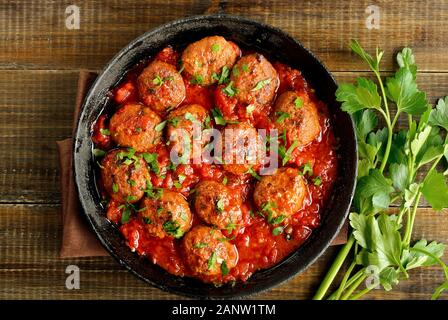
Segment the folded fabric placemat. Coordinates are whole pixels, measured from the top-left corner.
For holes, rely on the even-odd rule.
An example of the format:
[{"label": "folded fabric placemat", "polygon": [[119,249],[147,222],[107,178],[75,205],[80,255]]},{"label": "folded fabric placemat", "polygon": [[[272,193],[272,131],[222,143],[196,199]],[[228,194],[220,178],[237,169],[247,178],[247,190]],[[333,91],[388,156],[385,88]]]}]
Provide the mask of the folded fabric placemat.
[{"label": "folded fabric placemat", "polygon": [[[90,228],[82,211],[75,186],[72,165],[72,139],[68,138],[57,142],[60,164],[61,191],[63,236],[62,237],[62,244],[60,252],[60,257],[65,258],[103,256],[108,256],[107,252],[102,246]],[[97,76],[97,74],[93,72],[82,70],[79,76],[73,123],[73,132],[75,129],[84,98]],[[338,245],[347,242],[348,224],[346,222],[338,235],[331,245]]]}]

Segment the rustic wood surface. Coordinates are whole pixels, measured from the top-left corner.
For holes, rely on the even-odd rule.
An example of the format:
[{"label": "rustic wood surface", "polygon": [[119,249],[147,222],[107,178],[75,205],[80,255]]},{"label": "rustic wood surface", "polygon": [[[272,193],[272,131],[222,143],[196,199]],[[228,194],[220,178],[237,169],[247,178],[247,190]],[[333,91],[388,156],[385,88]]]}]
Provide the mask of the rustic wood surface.
[{"label": "rustic wood surface", "polygon": [[[410,46],[414,49],[420,70],[418,81],[422,89],[427,91],[432,102],[448,93],[448,23],[448,1],[374,1],[380,10],[379,29],[368,29],[365,23],[367,16],[366,9],[372,1],[194,1],[110,1],[36,1],[2,0],[0,4],[0,179],[0,299],[83,299],[96,298],[177,299],[182,298],[150,287],[123,269],[111,258],[58,259],[61,235],[59,173],[55,141],[70,137],[77,78],[79,69],[100,70],[115,53],[135,37],[158,25],[185,16],[222,11],[270,24],[287,31],[315,53],[334,73],[338,81],[353,81],[356,77],[365,75],[366,67],[350,53],[347,44],[350,38],[357,38],[369,51],[378,46],[385,50],[383,70],[390,71],[394,69],[393,54],[403,46]],[[287,283],[252,298],[293,299],[310,298],[337,249],[332,247],[308,270]],[[367,297],[373,299],[427,299],[443,278],[440,269],[428,268],[411,273],[411,279],[403,282],[389,294],[376,289]],[[415,236],[446,242],[448,238],[448,210],[434,212],[423,203],[415,228]],[[65,286],[65,268],[72,263],[81,268],[81,290],[67,290]],[[65,25],[65,8],[73,3],[80,7],[80,30],[68,30]]]}]

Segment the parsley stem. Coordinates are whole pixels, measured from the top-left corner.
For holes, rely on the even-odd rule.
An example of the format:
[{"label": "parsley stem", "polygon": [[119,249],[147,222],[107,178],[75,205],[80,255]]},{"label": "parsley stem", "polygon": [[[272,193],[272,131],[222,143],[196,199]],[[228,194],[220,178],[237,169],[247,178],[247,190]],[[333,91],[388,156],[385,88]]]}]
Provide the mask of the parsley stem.
[{"label": "parsley stem", "polygon": [[[355,281],[351,287],[349,287],[345,293],[341,298],[341,300],[347,300],[352,294],[361,284],[366,278],[368,276],[364,273],[359,279]],[[364,269],[363,270],[364,272]]]},{"label": "parsley stem", "polygon": [[351,286],[356,281],[364,274],[364,269],[360,269],[359,271],[348,280],[345,287],[346,287],[345,289]]},{"label": "parsley stem", "polygon": [[334,299],[337,300],[339,299],[343,291],[346,287],[347,285],[347,281],[349,278],[353,270],[356,265],[356,261],[354,260],[353,260],[343,278],[339,287],[335,293],[334,294]]},{"label": "parsley stem", "polygon": [[330,286],[333,282],[349,253],[355,241],[355,240],[352,232],[346,244],[342,247],[322,282],[312,300],[322,300],[327,292]]},{"label": "parsley stem", "polygon": [[403,241],[407,248],[408,247],[410,243],[413,228],[415,220],[417,210],[420,200],[422,194],[421,193],[420,188],[419,188],[416,196],[413,209],[411,214],[408,213],[409,219],[408,217],[408,222],[406,225],[406,229]]},{"label": "parsley stem", "polygon": [[356,294],[351,296],[348,300],[356,300],[358,299],[372,290],[372,288],[367,287],[361,291],[360,292]]},{"label": "parsley stem", "polygon": [[392,143],[393,130],[388,113],[388,109],[386,114],[383,110],[379,110],[380,112],[383,116],[385,120],[387,127],[388,134],[387,138],[387,142],[385,151],[384,156],[381,162],[381,165],[379,169],[381,173],[383,172],[386,166],[390,152],[391,147]]}]

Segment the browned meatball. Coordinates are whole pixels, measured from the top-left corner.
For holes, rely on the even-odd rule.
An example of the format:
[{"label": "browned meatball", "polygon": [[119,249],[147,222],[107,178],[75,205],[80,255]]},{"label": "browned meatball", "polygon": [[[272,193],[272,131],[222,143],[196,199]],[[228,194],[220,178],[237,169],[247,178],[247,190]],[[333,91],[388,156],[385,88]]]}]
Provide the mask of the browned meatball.
[{"label": "browned meatball", "polygon": [[274,111],[274,118],[279,134],[286,133],[290,141],[297,141],[299,147],[307,145],[319,136],[321,131],[319,120],[319,115],[315,104],[306,93],[298,94],[292,91],[288,91],[279,96],[275,104]]},{"label": "browned meatball", "polygon": [[240,51],[238,47],[221,36],[211,36],[202,39],[189,45],[184,51],[181,58],[185,72],[189,74],[198,84],[209,85],[216,82],[218,79],[217,75],[221,74],[223,67],[231,69],[239,55]]},{"label": "browned meatball", "polygon": [[221,183],[214,181],[201,181],[196,187],[194,206],[196,212],[202,220],[221,229],[226,229],[230,231],[238,227],[243,220],[241,208],[241,200],[238,196],[238,193],[232,191],[232,190]]},{"label": "browned meatball", "polygon": [[109,128],[112,138],[118,145],[122,146],[131,147],[140,152],[146,151],[158,143],[159,143],[162,134],[161,129],[156,130],[157,125],[161,124],[161,118],[153,111],[150,108],[138,103],[130,103],[119,108],[111,118]]},{"label": "browned meatball", "polygon": [[156,60],[146,67],[137,79],[137,83],[140,96],[146,105],[150,107],[154,110],[162,113],[168,110],[176,107],[184,100],[186,93],[185,86],[182,77],[173,65],[157,60]]},{"label": "browned meatball", "polygon": [[277,72],[270,63],[263,55],[256,53],[244,56],[238,60],[232,70],[230,79],[236,91],[235,96],[241,103],[259,105],[263,106],[272,102],[276,93],[279,84],[279,80]]},{"label": "browned meatball", "polygon": [[101,165],[101,176],[103,183],[105,189],[112,199],[122,203],[128,202],[130,203],[134,203],[140,200],[143,196],[147,181],[150,179],[149,173],[146,164],[143,159],[135,155],[135,151],[131,149],[114,149],[116,150],[109,151],[102,160]]},{"label": "browned meatball", "polygon": [[239,123],[235,124],[228,124],[224,129],[222,134],[223,148],[223,154],[222,156],[224,164],[224,169],[227,171],[237,175],[247,173],[250,168],[254,166],[258,166],[261,162],[263,158],[263,152],[264,148],[262,142],[262,138],[258,134],[257,130],[248,123]]},{"label": "browned meatball", "polygon": [[162,238],[166,236],[171,236],[175,238],[180,238],[190,229],[192,221],[192,215],[188,204],[185,198],[179,193],[167,190],[164,190],[160,197],[154,198],[145,197],[143,201],[142,200],[141,210],[139,214],[147,229],[150,235],[155,237]]},{"label": "browned meatball", "polygon": [[222,274],[222,270],[229,270],[235,267],[238,261],[238,252],[236,246],[225,240],[225,238],[221,232],[221,231],[202,225],[198,225],[186,234],[182,241],[182,250],[189,267],[194,275],[206,275],[210,276]]},{"label": "browned meatball", "polygon": [[[185,154],[185,149],[192,146],[193,142],[193,137],[200,137],[202,126],[207,116],[207,111],[201,105],[195,104],[183,106],[173,111],[168,115],[167,122],[167,141],[170,141],[171,150],[181,157]],[[190,159],[193,155],[193,150],[190,148],[189,157]],[[200,147],[203,145],[200,141]]]},{"label": "browned meatball", "polygon": [[288,217],[299,211],[303,205],[305,197],[308,192],[304,179],[299,173],[299,170],[295,168],[281,168],[272,175],[262,177],[261,181],[257,183],[254,192],[254,201],[256,205],[266,217],[274,218],[280,216]]}]

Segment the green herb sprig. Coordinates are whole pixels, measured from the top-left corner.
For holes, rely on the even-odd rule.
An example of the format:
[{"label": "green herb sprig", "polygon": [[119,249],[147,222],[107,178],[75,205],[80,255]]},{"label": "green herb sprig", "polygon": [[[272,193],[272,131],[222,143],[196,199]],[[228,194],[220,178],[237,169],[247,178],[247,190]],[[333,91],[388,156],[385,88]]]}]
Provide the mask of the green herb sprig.
[{"label": "green herb sprig", "polygon": [[[435,109],[428,103],[425,93],[419,90],[416,83],[417,69],[411,49],[405,48],[396,56],[399,68],[394,75],[383,80],[380,73],[380,63],[384,52],[377,49],[375,57],[368,54],[357,41],[352,40],[350,48],[366,62],[375,76],[376,82],[365,78],[358,78],[356,84],[341,84],[336,93],[337,100],[342,102],[342,109],[352,115],[356,126],[359,162],[358,177],[353,206],[355,210],[349,216],[352,229],[349,239],[338,254],[313,299],[357,299],[368,293],[378,284],[388,291],[401,281],[410,277],[409,270],[427,266],[438,265],[442,267],[446,281],[435,290],[432,298],[437,299],[444,290],[448,290],[448,267],[441,259],[446,245],[436,242],[429,242],[424,239],[412,243],[411,238],[419,204],[422,196],[429,202],[433,209],[438,210],[448,206],[448,189],[445,176],[448,172],[439,172],[436,168],[443,158],[448,159],[448,139],[442,137],[441,131],[448,132],[448,97],[439,100]],[[335,292],[328,295],[328,289],[346,262],[349,266]],[[400,114],[407,116],[407,128],[394,132]],[[388,214],[387,210],[392,203],[399,206],[398,213]],[[373,285],[361,286],[370,275],[375,271]],[[379,115],[384,119],[385,127],[377,130]],[[396,106],[396,114],[391,113],[391,105]],[[416,179],[423,174],[423,178]]]}]

